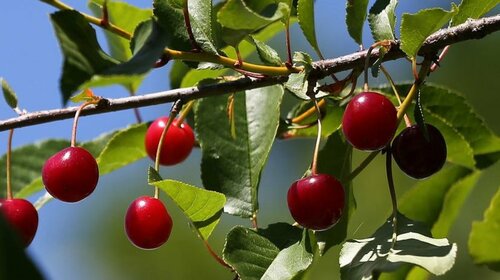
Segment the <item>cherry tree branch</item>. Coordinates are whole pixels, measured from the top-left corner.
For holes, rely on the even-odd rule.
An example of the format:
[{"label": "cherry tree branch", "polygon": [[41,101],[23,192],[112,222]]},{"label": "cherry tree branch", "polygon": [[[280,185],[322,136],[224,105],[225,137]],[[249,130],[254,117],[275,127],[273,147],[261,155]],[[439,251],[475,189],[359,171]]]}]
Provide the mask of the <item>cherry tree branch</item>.
[{"label": "cherry tree branch", "polygon": [[[99,104],[86,107],[81,113],[82,116],[98,114],[166,103],[182,99],[186,101],[233,92],[263,87],[287,82],[287,76],[275,76],[256,79],[247,77],[234,81],[210,85],[178,89],[161,92],[115,99],[103,99]],[[458,26],[441,30],[429,36],[423,45],[419,53],[421,55],[427,55],[435,52],[445,46],[472,39],[480,39],[489,34],[500,31],[500,15],[476,20],[471,20]],[[70,107],[61,109],[48,110],[28,113],[18,117],[0,121],[0,131],[4,131],[9,129],[29,126],[72,118],[79,107]],[[363,69],[367,51],[362,51],[333,59],[323,60],[315,62],[313,74],[319,79],[334,73],[357,68]],[[391,49],[384,57],[383,61],[395,60],[405,57],[399,46],[399,42],[395,42]],[[379,57],[379,52],[375,50],[371,54],[370,63],[375,62]]]}]

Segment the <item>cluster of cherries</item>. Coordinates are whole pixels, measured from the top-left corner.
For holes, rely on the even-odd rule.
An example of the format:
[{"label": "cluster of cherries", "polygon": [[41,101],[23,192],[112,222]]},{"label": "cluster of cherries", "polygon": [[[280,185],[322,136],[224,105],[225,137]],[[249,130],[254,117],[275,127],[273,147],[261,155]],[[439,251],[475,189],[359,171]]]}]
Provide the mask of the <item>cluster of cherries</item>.
[{"label": "cluster of cherries", "polygon": [[[99,177],[98,165],[94,157],[85,148],[72,146],[62,150],[55,154],[46,161],[42,170],[42,179],[46,189],[53,197],[62,201],[71,203],[81,201],[92,193],[96,188]],[[126,213],[125,220],[125,231],[130,241],[138,247],[145,249],[153,249],[159,247],[168,240],[173,224],[172,220],[165,206],[159,199],[148,196],[141,196],[132,202]],[[31,243],[36,233],[38,225],[38,212],[28,200],[16,198],[0,199],[0,211],[15,231],[17,231],[26,247]],[[163,165],[173,165],[184,161],[192,150],[194,142],[194,135],[190,126],[184,123],[178,125],[175,119],[167,132],[162,147],[159,162]],[[168,117],[160,117],[151,124],[147,131],[145,138],[145,147],[149,156],[154,160],[159,144],[161,135],[168,121]]]},{"label": "cluster of cherries", "polygon": [[[445,163],[447,151],[445,141],[438,129],[429,124],[425,124],[426,130],[417,125],[408,126],[394,138],[398,125],[397,112],[391,101],[379,93],[366,91],[354,96],[345,109],[342,121],[342,131],[347,141],[357,149],[365,151],[378,151],[387,147],[394,137],[390,148],[396,162],[402,171],[411,177],[418,179],[426,178],[440,170]],[[296,222],[306,228],[317,230],[325,230],[330,228],[338,222],[342,214],[345,203],[345,193],[341,182],[328,174],[315,174],[295,181],[288,190],[287,199],[290,212]]]},{"label": "cluster of cherries", "polygon": [[[426,131],[417,125],[408,126],[398,135],[394,137],[398,125],[397,112],[391,101],[377,92],[364,92],[355,96],[347,106],[342,119],[342,129],[346,139],[355,148],[365,151],[377,151],[387,147],[392,139],[391,151],[398,166],[409,176],[419,179],[427,177],[440,170],[446,159],[446,145],[442,134],[432,125],[426,123]],[[345,203],[345,194],[343,186],[339,180],[327,174],[314,174],[295,181],[288,190],[287,197],[288,206],[292,216],[298,224],[306,228],[316,230],[326,230],[336,224],[342,215]],[[64,202],[77,202],[89,196],[94,190],[98,182],[99,172],[95,158],[84,148],[71,146],[60,151],[48,159],[42,168],[42,179],[47,191],[54,197]],[[125,215],[125,231],[130,241],[138,247],[145,249],[154,249],[165,243],[169,238],[173,224],[172,220],[165,206],[157,197],[141,196],[132,202]],[[11,198],[0,200],[0,212],[20,235],[25,246],[29,245],[33,239],[38,225],[38,214],[33,205],[25,199]],[[168,130],[160,152],[159,163],[163,165],[172,165],[182,162],[191,152],[194,142],[193,130],[185,123],[179,124],[175,119]],[[168,122],[168,117],[160,117],[151,124],[145,136],[145,148],[151,159],[155,160],[157,151],[162,133]]]}]

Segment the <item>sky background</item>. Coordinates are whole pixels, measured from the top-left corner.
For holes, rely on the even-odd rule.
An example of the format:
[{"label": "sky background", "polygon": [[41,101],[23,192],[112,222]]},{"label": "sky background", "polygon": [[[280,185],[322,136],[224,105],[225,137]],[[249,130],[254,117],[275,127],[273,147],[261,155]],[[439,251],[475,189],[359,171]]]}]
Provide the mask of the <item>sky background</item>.
[{"label": "sky background", "polygon": [[[209,279],[231,279],[229,274],[209,257],[201,242],[189,228],[185,219],[172,203],[167,200],[167,206],[174,219],[174,230],[168,243],[156,251],[141,251],[130,245],[123,231],[123,216],[130,202],[138,196],[153,192],[146,184],[146,170],[151,161],[145,159],[101,178],[98,188],[92,196],[77,204],[69,204],[53,201],[41,209],[39,229],[28,251],[48,279],[163,279]],[[3,1],[0,5],[0,76],[5,78],[18,94],[20,107],[31,112],[62,107],[58,84],[62,63],[61,53],[48,17],[55,9],[38,1]],[[498,109],[500,102],[500,88],[498,81],[500,33],[496,33],[480,41],[466,42],[453,46],[441,69],[430,77],[430,81],[440,83],[463,93],[492,129],[499,134]],[[260,192],[260,226],[280,221],[291,222],[284,197],[288,186],[302,174],[309,164],[313,146],[311,140],[277,141],[273,147],[268,164],[263,173]],[[497,164],[486,171],[467,203],[449,238],[459,243],[459,263],[445,279],[493,279],[494,275],[484,268],[473,268],[466,252],[466,243],[471,221],[481,218],[489,197],[498,189],[498,174],[500,166]],[[382,163],[380,159],[355,180],[355,190],[359,207],[353,218],[350,236],[361,237],[371,234],[384,220],[390,208]],[[345,26],[345,1],[317,0],[316,7],[317,32],[320,47],[327,59],[356,51],[357,47],[347,34]],[[121,128],[135,122],[132,110],[80,118],[78,141],[91,140],[102,133]],[[70,138],[72,120],[65,120],[16,130],[13,145],[17,147],[47,138]],[[181,165],[162,169],[163,176],[202,186],[199,174],[200,151],[195,149],[192,155]],[[137,91],[140,95],[169,89],[168,73],[170,65],[152,72]],[[314,268],[313,279],[331,279],[331,273],[337,273],[336,266],[339,251],[333,250]],[[221,252],[225,233],[236,224],[250,225],[248,221],[224,215],[221,223],[211,240],[217,250]],[[440,4],[448,10],[450,1],[403,1],[398,6],[398,12],[414,12],[423,6]],[[394,80],[411,80],[410,64],[403,61],[387,63]],[[152,120],[169,111],[170,103],[141,109],[143,120]],[[297,25],[292,28],[292,49],[314,53],[306,44]],[[124,97],[128,94],[122,87],[95,88],[96,94],[111,98]],[[401,193],[415,182],[396,171],[396,182]],[[5,103],[0,102],[0,120],[16,116]],[[87,13],[86,1],[67,1],[72,6]],[[5,153],[7,132],[0,132],[0,155]],[[282,34],[269,43],[277,48],[282,48],[285,39]],[[126,1],[144,8],[150,6],[151,1]],[[373,41],[365,25],[364,41],[367,46]],[[366,154],[356,152],[355,161],[362,159]],[[376,79],[370,84],[385,83],[385,79]],[[35,200],[39,194],[29,199]]]}]

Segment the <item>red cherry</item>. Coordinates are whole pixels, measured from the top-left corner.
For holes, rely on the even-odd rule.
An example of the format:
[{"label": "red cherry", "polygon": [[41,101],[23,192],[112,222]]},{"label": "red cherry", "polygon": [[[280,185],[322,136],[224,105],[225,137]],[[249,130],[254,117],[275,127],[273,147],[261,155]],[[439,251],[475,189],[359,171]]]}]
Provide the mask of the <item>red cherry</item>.
[{"label": "red cherry", "polygon": [[[179,126],[177,124],[177,120],[174,120],[168,130],[164,139],[160,156],[160,164],[165,165],[174,165],[183,161],[188,157],[193,147],[195,138],[191,127],[186,123],[184,123]],[[162,132],[168,121],[169,117],[160,117],[153,122],[148,129],[145,138],[145,147],[148,154],[151,159],[155,160],[158,146]]]},{"label": "red cherry", "polygon": [[402,171],[411,177],[418,179],[422,179],[430,176],[440,170],[443,166],[446,160],[447,152],[446,144],[444,138],[438,129],[429,124],[426,124],[429,138],[428,141],[424,136],[423,132],[417,124],[406,128],[396,137],[392,143],[391,151],[396,162]]},{"label": "red cherry", "polygon": [[382,149],[390,142],[394,135],[397,128],[397,112],[391,101],[381,94],[374,92],[364,92],[357,95],[350,101],[345,110],[342,121],[342,130],[347,140],[357,149],[367,151],[374,151]]},{"label": "red cherry", "polygon": [[143,249],[154,249],[159,247],[167,241],[171,232],[173,224],[172,220],[164,204],[158,199],[147,196],[142,196],[132,202],[127,211],[125,218],[125,231],[130,241],[136,246]]},{"label": "red cherry", "polygon": [[315,230],[325,230],[336,224],[340,218],[343,212],[345,201],[345,193],[342,185],[338,180],[331,176],[326,174],[316,174],[295,181],[288,190],[287,197],[288,207],[293,218],[303,227]]},{"label": "red cherry", "polygon": [[37,211],[33,205],[28,201],[24,199],[12,198],[14,199],[0,199],[0,213],[4,213],[3,214],[7,221],[20,236],[23,242],[26,247],[31,243],[36,233],[38,225],[38,215]]},{"label": "red cherry", "polygon": [[93,192],[98,182],[99,176],[98,166],[93,156],[86,150],[80,147],[68,147],[55,154],[46,161],[42,170],[42,178],[46,189],[51,195],[60,200],[67,202],[76,202],[82,200]]}]

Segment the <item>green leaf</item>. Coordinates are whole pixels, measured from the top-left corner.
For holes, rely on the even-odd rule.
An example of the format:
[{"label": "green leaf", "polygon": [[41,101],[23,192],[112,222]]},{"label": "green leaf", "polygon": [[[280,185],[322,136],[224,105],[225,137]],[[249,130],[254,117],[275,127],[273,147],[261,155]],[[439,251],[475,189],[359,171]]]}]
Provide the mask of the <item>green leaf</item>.
[{"label": "green leaf", "polygon": [[461,5],[460,3],[458,13],[453,16],[451,26],[455,26],[465,22],[469,18],[473,19],[477,19],[481,17],[490,11],[494,8],[499,4],[500,4],[500,0],[462,0]]},{"label": "green leaf", "polygon": [[[140,23],[149,19],[153,16],[152,9],[142,9],[125,2],[111,0],[107,0],[106,3],[108,10],[108,17],[110,22],[118,26],[122,29],[132,34],[136,28]],[[106,30],[105,33],[111,55],[116,59],[120,61],[127,61],[133,56],[130,48],[130,40],[126,39]],[[104,0],[91,0],[88,4],[89,7],[96,16],[102,17],[102,9],[104,4]]]},{"label": "green leaf", "polygon": [[395,40],[394,33],[396,18],[395,10],[399,0],[377,0],[369,10],[368,20],[371,32],[373,37],[375,41],[391,40]]},{"label": "green leaf", "polygon": [[278,255],[280,250],[270,241],[253,230],[237,226],[230,231],[227,235],[223,251],[223,259],[234,268],[242,280],[258,280],[263,275],[274,259]]},{"label": "green leaf", "polygon": [[149,181],[150,184],[159,188],[165,192],[181,209],[187,217],[191,220],[201,236],[205,241],[210,235],[219,222],[226,199],[224,195],[218,192],[210,191],[173,180],[163,180],[161,181]]},{"label": "green leaf", "polygon": [[200,100],[195,109],[195,125],[202,152],[202,161],[201,166],[203,183],[205,188],[223,193],[228,198],[224,209],[227,213],[244,217],[250,217],[258,208],[257,198],[260,176],[267,159],[276,134],[279,121],[279,110],[283,92],[283,87],[278,85],[246,91],[245,93],[235,93],[234,100],[235,123],[237,138],[232,137],[226,113],[227,95],[207,98]]},{"label": "green leaf", "polygon": [[[285,223],[270,224],[267,229],[259,229],[258,233],[257,231],[239,226],[234,227],[227,235],[223,251],[223,259],[234,268],[242,280],[251,279],[279,279],[267,277],[270,276],[279,277],[279,275],[270,275],[271,271],[266,272],[269,268],[272,270],[279,268],[284,269],[292,274],[296,274],[307,265],[311,250],[306,243],[307,242],[307,233],[303,235],[302,230]],[[304,260],[299,260],[291,258],[292,252],[306,257]],[[262,276],[267,273],[265,278]],[[274,267],[270,268],[271,264]]]},{"label": "green leaf", "polygon": [[[327,100],[321,111],[323,116],[322,121],[322,137],[325,138],[340,129],[344,108],[339,106],[339,104],[330,100]],[[299,125],[306,125],[310,124],[313,126],[306,128],[290,129],[286,131],[285,137],[317,137],[317,118],[316,114],[314,114],[299,123]],[[299,103],[288,113],[287,118],[292,119],[300,115],[304,112],[314,107],[312,101],[304,101]]]},{"label": "green leaf", "polygon": [[293,279],[309,268],[313,261],[314,254],[313,249],[309,241],[309,230],[303,230],[303,239],[280,251],[268,268],[261,279],[271,280],[284,280]]},{"label": "green leaf", "polygon": [[437,31],[453,17],[458,11],[456,5],[452,4],[452,11],[446,11],[440,8],[426,9],[420,11],[415,14],[404,13],[402,17],[401,30],[401,49],[405,52],[408,57],[415,58],[421,46],[429,35]]},{"label": "green leaf", "polygon": [[[218,22],[224,27],[236,30],[246,30],[250,33],[256,30],[264,27],[276,21],[280,20],[285,16],[290,14],[290,8],[287,4],[280,2],[278,5],[274,14],[268,17],[260,14],[261,10],[259,9],[254,10],[250,7],[242,0],[228,0],[224,6],[219,11],[217,15]],[[274,1],[262,1],[263,3],[259,8],[264,9],[266,6]]]},{"label": "green leaf", "polygon": [[12,109],[17,108],[18,104],[18,101],[17,96],[13,89],[10,86],[5,79],[1,78],[0,77],[1,80],[3,95],[6,102]]},{"label": "green leaf", "polygon": [[81,14],[73,10],[65,10],[51,14],[51,20],[57,37],[64,56],[64,61],[63,70],[60,87],[62,92],[62,100],[65,105],[72,94],[78,89],[80,85],[89,80],[95,73],[99,73],[115,65],[117,61],[107,55],[100,47],[97,41],[95,31],[89,24]]},{"label": "green leaf", "polygon": [[169,36],[168,47],[173,49],[185,51],[189,51],[193,48],[189,38],[185,24],[183,12],[183,1],[173,0],[153,0],[153,12],[158,22],[166,32]]},{"label": "green leaf", "polygon": [[[350,174],[352,162],[352,146],[343,138],[341,133],[338,131],[329,136],[327,141],[318,154],[318,173],[327,174],[331,175],[340,180]],[[315,234],[321,254],[325,254],[330,248],[343,242],[347,236],[347,232],[348,222],[351,216],[354,212],[356,208],[356,204],[352,187],[352,181],[347,182],[342,182],[344,189],[346,198],[344,211],[341,218],[335,226],[325,231],[317,231]]]},{"label": "green leaf", "polygon": [[476,264],[487,265],[492,269],[499,271],[500,265],[500,245],[500,235],[498,234],[500,231],[500,188],[491,201],[490,205],[484,214],[484,219],[481,221],[477,221],[473,222],[468,244],[470,254]]},{"label": "green leaf", "polygon": [[357,44],[361,45],[362,43],[363,26],[367,16],[367,10],[368,0],[348,0],[346,6],[346,21],[347,29],[350,35],[354,40]]},{"label": "green leaf", "polygon": [[0,279],[25,279],[40,280],[44,279],[42,275],[25,251],[24,247],[20,238],[11,228],[8,224],[3,215],[0,215]]},{"label": "green leaf", "polygon": [[212,14],[212,0],[189,0],[188,3],[188,7],[193,34],[197,43],[203,50],[207,52],[216,54],[218,45],[216,42],[217,41],[215,32],[217,32],[217,28],[213,25],[215,25],[215,15]]},{"label": "green leaf", "polygon": [[144,122],[140,124],[132,125],[115,133],[102,151],[97,159],[99,170],[101,175],[109,173],[117,169],[143,158],[147,155],[144,145],[144,138],[147,130],[147,126]]},{"label": "green leaf", "polygon": [[298,0],[297,9],[297,13],[299,24],[304,35],[309,43],[318,54],[321,54],[317,41],[315,28],[314,5],[314,1],[308,0]]},{"label": "green leaf", "polygon": [[447,239],[437,239],[433,238],[428,228],[419,222],[413,221],[398,212],[397,221],[397,239],[392,249],[393,233],[393,225],[391,216],[370,238],[359,240],[351,240],[346,242],[343,246],[340,255],[341,279],[372,279],[373,272],[391,271],[396,269],[405,263],[409,263],[418,265],[436,275],[441,275],[448,271],[454,265],[457,249],[456,244],[450,244]]},{"label": "green leaf", "polygon": [[256,48],[259,56],[262,61],[263,62],[268,65],[277,66],[281,66],[282,62],[277,52],[272,48],[263,42],[260,41],[250,36],[251,41],[252,41]]}]

